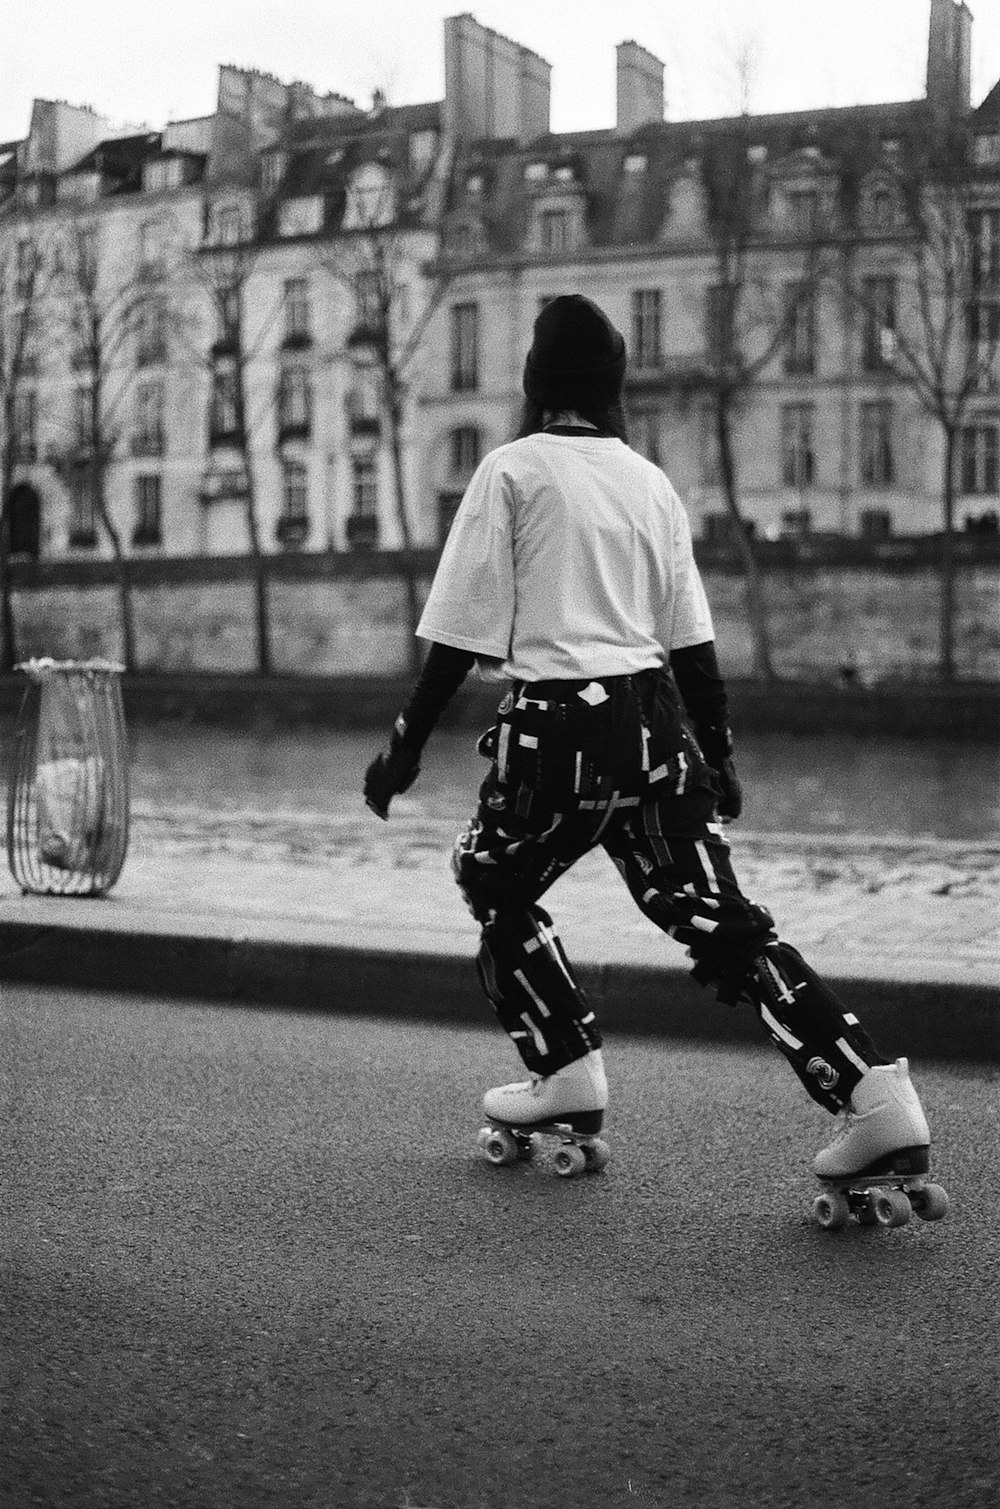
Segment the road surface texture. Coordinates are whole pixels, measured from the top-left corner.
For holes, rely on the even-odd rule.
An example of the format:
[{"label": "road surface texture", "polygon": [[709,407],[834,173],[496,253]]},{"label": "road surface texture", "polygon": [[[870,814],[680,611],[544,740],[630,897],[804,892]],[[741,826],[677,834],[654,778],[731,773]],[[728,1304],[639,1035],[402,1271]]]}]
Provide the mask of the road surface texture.
[{"label": "road surface texture", "polygon": [[607,1045],[614,1104],[606,1127],[613,1158],[605,1174],[563,1181],[535,1166],[494,1169],[474,1149],[481,1088],[512,1076],[513,1057],[498,1029],[376,1023],[362,1017],[256,1011],[5,985],[3,992],[3,1376],[6,1398],[0,1500],[12,1509],[41,1505],[110,1509],[546,1509],[697,1506],[992,1506],[1000,1500],[1000,1384],[995,1070],[914,1066],[937,1141],[936,1174],[952,1193],[944,1223],[825,1234],[810,1223],[810,1159],[833,1128],[771,1048],[727,1052],[632,1038]]}]

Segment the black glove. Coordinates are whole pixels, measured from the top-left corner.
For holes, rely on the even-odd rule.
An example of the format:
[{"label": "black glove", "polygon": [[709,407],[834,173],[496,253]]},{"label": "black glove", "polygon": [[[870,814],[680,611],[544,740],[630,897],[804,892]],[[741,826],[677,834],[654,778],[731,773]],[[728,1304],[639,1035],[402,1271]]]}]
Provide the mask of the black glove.
[{"label": "black glove", "polygon": [[394,739],[388,749],[378,754],[368,767],[365,775],[363,791],[366,803],[380,818],[387,821],[390,802],[393,797],[406,791],[413,784],[420,772],[419,754],[401,747]]},{"label": "black glove", "polygon": [[733,756],[733,739],[728,726],[703,726],[696,730],[698,741],[706,761],[716,776],[720,790],[717,807],[720,818],[727,821],[738,818],[741,814],[743,802],[742,788],[736,772]]}]

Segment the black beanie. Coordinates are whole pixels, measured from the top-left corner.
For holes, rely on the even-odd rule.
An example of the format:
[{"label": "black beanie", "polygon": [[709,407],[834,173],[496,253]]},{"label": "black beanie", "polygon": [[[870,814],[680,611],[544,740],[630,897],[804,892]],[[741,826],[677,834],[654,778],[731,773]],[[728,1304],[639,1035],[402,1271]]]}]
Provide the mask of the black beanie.
[{"label": "black beanie", "polygon": [[588,406],[606,407],[620,401],[626,366],[626,349],[623,337],[597,305],[581,294],[557,296],[544,306],[534,324],[533,341],[524,367],[523,388],[528,399],[546,408]]}]

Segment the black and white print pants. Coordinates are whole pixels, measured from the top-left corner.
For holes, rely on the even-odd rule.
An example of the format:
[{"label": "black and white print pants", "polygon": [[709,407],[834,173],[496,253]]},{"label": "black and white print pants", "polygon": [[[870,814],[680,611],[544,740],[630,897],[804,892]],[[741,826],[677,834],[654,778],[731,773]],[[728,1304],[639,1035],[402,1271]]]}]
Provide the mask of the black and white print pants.
[{"label": "black and white print pants", "polygon": [[539,898],[582,855],[599,844],[609,854],[643,913],[690,952],[697,981],[714,987],[720,1002],[751,1004],[811,1096],[830,1111],[843,1109],[861,1076],[872,1066],[887,1062],[858,1022],[792,947],[778,940],[769,912],[743,897],[732,868],[729,845],[712,812],[710,794],[701,817],[690,800],[679,800],[672,786],[627,799],[614,794],[557,810],[539,791],[500,783],[495,762],[481,790],[477,814],[456,840],[453,857],[454,875],[482,931],[477,966],[487,996],[530,1071],[547,1076],[602,1044],[600,1028]]}]

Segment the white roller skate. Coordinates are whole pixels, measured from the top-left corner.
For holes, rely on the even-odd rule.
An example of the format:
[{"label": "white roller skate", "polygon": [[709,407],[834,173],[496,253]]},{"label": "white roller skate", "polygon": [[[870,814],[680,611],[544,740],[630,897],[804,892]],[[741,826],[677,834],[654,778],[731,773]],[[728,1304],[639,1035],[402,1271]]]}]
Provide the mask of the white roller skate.
[{"label": "white roller skate", "polygon": [[843,1227],[853,1213],[863,1225],[901,1226],[908,1221],[913,1210],[925,1220],[939,1220],[947,1213],[948,1196],[942,1187],[925,1182],[929,1166],[930,1130],[904,1057],[892,1064],[871,1068],[856,1086],[837,1136],[815,1159],[814,1170],[825,1190],[813,1203],[813,1213],[820,1226],[829,1231]]},{"label": "white roller skate", "polygon": [[481,1129],[476,1142],[489,1161],[498,1167],[537,1157],[544,1151],[547,1139],[556,1139],[557,1146],[551,1164],[562,1178],[604,1168],[610,1154],[606,1143],[596,1135],[601,1130],[608,1097],[602,1054],[598,1048],[547,1077],[534,1075],[528,1080],[497,1087],[486,1092],[482,1105],[490,1124]]}]

